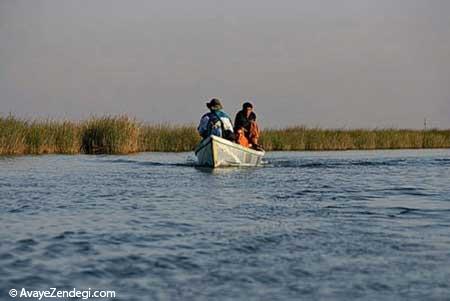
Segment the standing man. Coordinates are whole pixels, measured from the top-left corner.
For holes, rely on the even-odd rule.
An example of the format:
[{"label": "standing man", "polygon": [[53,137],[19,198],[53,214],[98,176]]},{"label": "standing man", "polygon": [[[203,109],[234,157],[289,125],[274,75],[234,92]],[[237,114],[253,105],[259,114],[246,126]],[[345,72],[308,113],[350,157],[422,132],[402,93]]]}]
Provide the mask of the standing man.
[{"label": "standing man", "polygon": [[218,136],[234,142],[234,137],[232,121],[228,114],[222,111],[223,107],[219,99],[214,98],[208,103],[206,103],[207,108],[211,111],[202,116],[200,123],[197,129],[201,137],[204,139],[212,135]]},{"label": "standing man", "polygon": [[236,140],[239,142],[242,141],[241,145],[247,146],[245,142],[245,137],[248,141],[247,142],[248,146],[253,148],[257,150],[262,150],[262,147],[258,144],[258,140],[260,135],[260,130],[258,125],[256,121],[256,115],[253,111],[253,105],[249,102],[245,102],[243,105],[242,110],[236,114],[235,123]]}]

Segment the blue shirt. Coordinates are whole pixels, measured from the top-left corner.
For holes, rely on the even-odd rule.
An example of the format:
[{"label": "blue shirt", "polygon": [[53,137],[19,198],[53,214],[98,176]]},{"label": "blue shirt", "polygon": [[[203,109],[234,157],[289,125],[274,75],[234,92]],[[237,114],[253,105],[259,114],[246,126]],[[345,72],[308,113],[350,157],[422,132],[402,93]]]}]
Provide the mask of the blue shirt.
[{"label": "blue shirt", "polygon": [[223,137],[222,128],[222,122],[223,124],[223,129],[233,132],[233,127],[231,119],[228,114],[220,110],[216,111],[209,112],[203,115],[200,121],[200,123],[197,129],[200,135],[204,138],[208,137],[212,135]]}]

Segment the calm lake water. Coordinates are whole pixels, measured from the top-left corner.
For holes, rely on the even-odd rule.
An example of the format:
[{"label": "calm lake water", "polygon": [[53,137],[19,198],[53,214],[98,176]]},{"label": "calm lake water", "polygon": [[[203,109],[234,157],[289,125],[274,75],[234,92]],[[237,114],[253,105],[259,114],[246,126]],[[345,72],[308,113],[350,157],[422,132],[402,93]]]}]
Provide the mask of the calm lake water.
[{"label": "calm lake water", "polygon": [[31,156],[0,159],[0,300],[8,300],[9,289],[88,289],[115,290],[118,300],[300,300],[450,300],[450,150],[408,150],[404,151],[338,152],[277,152],[266,154],[267,165],[260,168],[211,170],[192,167],[193,155],[189,153],[175,154],[148,153],[126,156]]}]

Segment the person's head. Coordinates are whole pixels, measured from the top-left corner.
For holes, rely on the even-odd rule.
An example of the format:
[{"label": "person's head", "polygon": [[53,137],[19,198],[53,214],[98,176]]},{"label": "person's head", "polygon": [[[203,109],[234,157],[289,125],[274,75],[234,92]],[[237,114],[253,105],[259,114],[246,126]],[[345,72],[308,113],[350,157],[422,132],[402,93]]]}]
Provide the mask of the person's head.
[{"label": "person's head", "polygon": [[209,101],[211,102],[206,103],[206,106],[212,111],[217,111],[222,109],[223,107],[219,99],[215,98],[214,98]]},{"label": "person's head", "polygon": [[249,117],[253,110],[253,105],[249,102],[245,102],[243,105],[243,111],[245,115],[245,116]]},{"label": "person's head", "polygon": [[245,128],[244,127],[240,127],[235,131],[239,134],[244,134],[245,130]]}]

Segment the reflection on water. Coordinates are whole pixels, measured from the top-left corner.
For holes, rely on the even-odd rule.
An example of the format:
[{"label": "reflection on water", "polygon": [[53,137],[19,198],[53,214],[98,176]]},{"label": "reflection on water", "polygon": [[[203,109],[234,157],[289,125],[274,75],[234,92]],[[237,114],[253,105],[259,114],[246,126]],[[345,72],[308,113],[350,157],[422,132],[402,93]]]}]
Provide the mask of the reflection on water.
[{"label": "reflection on water", "polygon": [[0,300],[7,300],[6,293],[12,288],[46,289],[50,287],[115,289],[120,300],[231,300],[366,299],[443,300],[449,297],[450,225],[450,150],[267,153],[267,165],[261,168],[235,168],[215,169],[196,167],[192,154],[147,153],[127,156],[45,156],[0,158],[0,295]]}]

